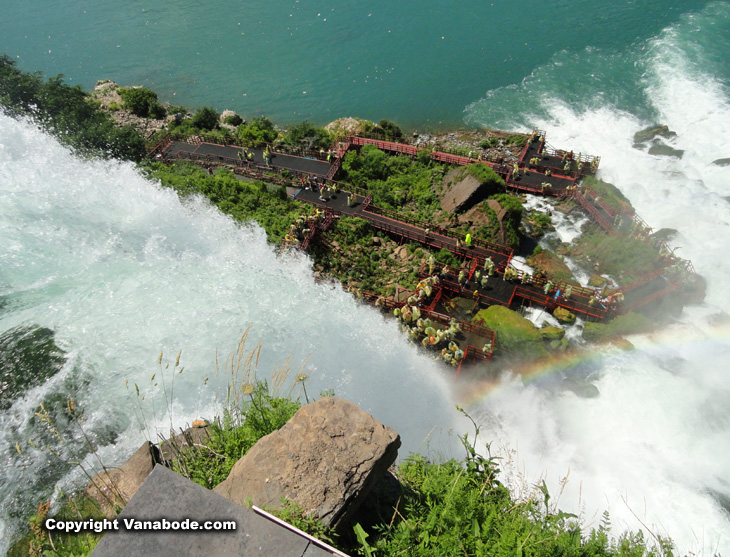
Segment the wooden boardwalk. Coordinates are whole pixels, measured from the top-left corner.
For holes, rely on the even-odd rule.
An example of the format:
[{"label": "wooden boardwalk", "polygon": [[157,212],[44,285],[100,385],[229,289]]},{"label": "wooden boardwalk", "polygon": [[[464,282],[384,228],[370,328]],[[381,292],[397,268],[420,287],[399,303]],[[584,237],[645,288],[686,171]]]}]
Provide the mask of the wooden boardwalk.
[{"label": "wooden boardwalk", "polygon": [[[270,164],[266,164],[262,149],[249,148],[254,160],[246,160],[243,147],[194,141],[170,141],[155,150],[157,156],[165,160],[180,159],[192,160],[208,166],[226,165],[235,172],[259,177],[285,171],[296,177],[313,177],[319,182],[338,189],[340,193],[321,201],[319,192],[304,188],[290,188],[292,198],[322,208],[331,219],[342,215],[364,218],[375,228],[401,241],[413,241],[434,250],[447,249],[465,263],[470,270],[469,280],[488,257],[495,263],[495,277],[486,288],[468,283],[460,285],[455,283],[456,277],[444,282],[444,292],[474,299],[474,308],[497,304],[509,307],[516,305],[535,305],[550,310],[561,307],[590,319],[602,319],[612,314],[640,307],[653,300],[676,291],[682,285],[675,275],[669,278],[661,269],[611,293],[622,294],[625,303],[617,304],[616,297],[608,298],[607,293],[573,284],[571,297],[565,298],[566,283],[555,284],[546,291],[547,278],[525,277],[523,272],[511,267],[512,248],[488,242],[474,241],[470,249],[460,244],[464,237],[448,229],[418,221],[407,215],[374,206],[366,191],[332,180],[341,160],[349,149],[371,144],[386,152],[416,157],[420,149],[414,145],[381,139],[352,136],[331,146],[332,160],[272,152]],[[631,234],[647,237],[651,229],[631,210],[618,213],[609,206],[592,190],[576,186],[576,182],[598,159],[553,149],[546,144],[544,133],[536,131],[521,153],[518,169],[494,162],[435,151],[429,153],[434,160],[457,165],[480,163],[489,165],[505,178],[507,187],[530,193],[570,198],[583,208],[593,220],[609,234],[625,236],[628,229]],[[564,159],[574,158],[573,170],[564,174]],[[502,281],[504,273],[509,267],[513,280]],[[354,195],[355,203],[350,207],[347,202],[348,191]],[[315,229],[302,245],[306,248],[316,234]],[[694,273],[690,262],[682,262],[686,271]],[[579,173],[576,168],[578,155],[584,166]],[[679,262],[670,256],[666,266]],[[537,158],[539,164],[530,164]]]}]

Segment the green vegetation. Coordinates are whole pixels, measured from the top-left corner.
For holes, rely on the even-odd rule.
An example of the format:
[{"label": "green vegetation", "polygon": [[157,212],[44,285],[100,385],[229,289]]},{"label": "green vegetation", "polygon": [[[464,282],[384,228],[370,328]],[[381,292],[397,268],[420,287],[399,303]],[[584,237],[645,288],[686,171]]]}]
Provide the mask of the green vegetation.
[{"label": "green vegetation", "polygon": [[304,121],[291,127],[284,135],[281,139],[281,143],[307,150],[329,149],[332,145],[333,139],[332,135],[323,128],[315,126],[307,121]]},{"label": "green vegetation", "polygon": [[166,110],[158,101],[157,93],[145,88],[120,88],[118,92],[124,102],[124,107],[136,115],[142,117],[151,117],[156,119],[160,119],[166,117]]},{"label": "green vegetation", "polygon": [[412,270],[405,272],[398,271],[401,263],[390,257],[391,251],[387,248],[376,248],[373,244],[374,231],[368,222],[359,218],[342,217],[327,235],[339,248],[330,252],[317,246],[312,253],[315,262],[345,285],[357,284],[360,290],[389,295],[393,294],[395,281],[406,287],[415,287],[417,276]]},{"label": "green vegetation", "polygon": [[182,450],[182,457],[174,463],[173,470],[210,490],[227,478],[234,464],[261,438],[279,429],[292,417],[301,406],[299,401],[284,397],[276,397],[271,395],[267,382],[245,383],[241,388],[245,396],[235,404],[229,404],[221,417],[209,426],[210,438],[205,447],[186,448]]},{"label": "green vegetation", "polygon": [[372,134],[384,136],[388,139],[399,139],[403,137],[403,132],[397,124],[387,119],[381,119],[378,125],[368,121],[363,121],[363,132],[367,134]]},{"label": "green vegetation", "polygon": [[197,129],[211,131],[218,128],[218,122],[219,116],[215,109],[208,107],[200,107],[194,114],[191,120],[191,125]]},{"label": "green vegetation", "polygon": [[[483,202],[480,206],[481,212],[485,214],[487,218],[487,223],[476,226],[473,230],[475,237],[481,238],[498,243],[507,243],[510,247],[519,248],[521,241],[521,234],[520,230],[523,211],[522,205],[518,197],[504,193],[491,196],[489,199],[495,199],[506,212],[503,216],[501,225],[496,212],[490,206],[487,202]],[[502,231],[504,235],[502,239]]]},{"label": "green vegetation", "polygon": [[408,156],[390,156],[373,145],[364,145],[359,153],[351,151],[343,158],[342,169],[345,175],[343,180],[359,187],[367,189],[373,193],[373,201],[375,205],[388,209],[402,211],[424,221],[431,220],[440,209],[439,198],[432,186],[433,171],[430,166],[418,161],[412,161]]},{"label": "green vegetation", "polygon": [[478,179],[483,184],[489,185],[491,190],[504,190],[505,182],[491,167],[485,164],[478,163],[475,163],[465,166],[457,179],[462,179],[466,173]]},{"label": "green vegetation", "polygon": [[238,131],[238,135],[243,141],[245,146],[254,147],[258,147],[268,143],[273,143],[279,135],[273,124],[267,117],[263,116],[255,118],[249,122],[239,126]]},{"label": "green vegetation", "polygon": [[600,197],[602,201],[612,208],[615,212],[621,212],[627,209],[634,210],[628,198],[623,195],[619,189],[612,184],[603,181],[592,176],[587,176],[583,178],[582,185],[596,191]]},{"label": "green vegetation", "polygon": [[176,133],[187,135],[197,135],[202,133],[211,135],[225,143],[227,138],[231,137],[231,133],[227,130],[221,130],[219,124],[219,115],[212,107],[201,107],[195,111],[193,115],[180,121],[173,121],[169,123],[169,129]]},{"label": "green vegetation", "polygon": [[609,539],[610,519],[606,512],[598,528],[584,535],[579,518],[556,508],[544,482],[536,488],[536,494],[527,499],[516,500],[498,479],[498,458],[481,456],[465,437],[461,439],[468,453],[462,461],[431,462],[421,455],[412,455],[397,468],[403,490],[396,510],[369,533],[358,524],[354,527],[361,554],[369,557],[406,555],[430,557],[436,555],[445,557],[518,555],[527,557],[540,556],[608,557],[672,556],[672,541],[662,537],[649,549],[641,532],[624,533],[617,539]]},{"label": "green vegetation", "polygon": [[570,248],[570,255],[579,258],[583,257],[599,263],[600,272],[619,277],[623,275],[625,280],[648,273],[662,266],[662,261],[657,249],[645,242],[637,238],[610,236],[594,226],[585,231]]},{"label": "green vegetation", "polygon": [[210,175],[201,167],[191,162],[182,161],[168,166],[161,163],[147,163],[144,167],[148,176],[160,180],[162,185],[173,188],[182,197],[199,194],[207,198],[224,213],[230,215],[239,222],[255,221],[263,227],[270,242],[279,243],[286,234],[292,222],[299,216],[310,211],[304,206],[289,199],[283,186],[271,189],[262,181],[249,182],[240,180],[228,169],[220,169],[215,175]]},{"label": "green vegetation", "polygon": [[551,216],[545,213],[533,210],[528,213],[524,220],[530,225],[532,235],[535,237],[541,236],[547,232],[554,229]]},{"label": "green vegetation", "polygon": [[44,80],[41,73],[26,73],[17,68],[15,61],[3,54],[0,58],[0,105],[9,116],[28,116],[63,143],[83,154],[137,161],[141,160],[146,153],[143,139],[134,128],[117,126],[110,117],[99,108],[79,86],[71,87],[65,84],[61,75]]},{"label": "green vegetation", "polygon": [[225,117],[224,122],[225,124],[232,125],[237,127],[243,123],[243,119],[238,114],[234,114]]},{"label": "green vegetation", "polygon": [[[43,502],[38,505],[36,514],[30,518],[30,532],[14,544],[8,551],[8,557],[49,556],[71,557],[89,555],[101,539],[101,535],[91,531],[82,531],[78,533],[56,532],[51,535],[43,526],[50,509],[50,502]],[[77,497],[67,498],[65,503],[59,511],[51,516],[57,520],[84,520],[93,519],[100,520],[106,518],[96,502],[80,493]]]},{"label": "green vegetation", "polygon": [[646,316],[633,312],[618,316],[608,322],[604,323],[587,322],[582,334],[583,338],[591,342],[602,342],[627,335],[643,333],[651,330],[652,326],[651,322]]}]

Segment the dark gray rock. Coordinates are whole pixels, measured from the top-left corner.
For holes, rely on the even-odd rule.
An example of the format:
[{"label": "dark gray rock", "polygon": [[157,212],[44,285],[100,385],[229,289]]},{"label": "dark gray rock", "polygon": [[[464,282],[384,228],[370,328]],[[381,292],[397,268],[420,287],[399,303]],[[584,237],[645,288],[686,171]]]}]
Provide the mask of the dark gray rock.
[{"label": "dark gray rock", "polygon": [[279,430],[259,440],[249,452],[235,464],[228,478],[215,488],[215,492],[241,505],[251,501],[254,505],[275,508],[281,505],[281,499],[286,498],[298,504],[309,515],[320,519],[324,524],[337,528],[346,526],[368,493],[395,460],[401,442],[398,434],[352,403],[333,397],[325,397],[303,407]]},{"label": "dark gray rock", "polygon": [[95,475],[84,490],[86,495],[96,500],[107,517],[112,518],[116,515],[119,508],[123,508],[134,495],[156,465],[161,461],[159,451],[157,447],[146,441],[121,467],[108,469]]},{"label": "dark gray rock", "polygon": [[480,180],[469,172],[468,167],[457,167],[449,172],[444,178],[443,182],[444,186],[444,192],[440,201],[442,208],[447,211],[457,213],[462,213],[470,209],[478,203],[490,195],[497,192],[492,185],[482,183]]},{"label": "dark gray rock", "polygon": [[634,148],[641,148],[651,141],[656,139],[657,137],[661,137],[669,139],[677,136],[677,134],[669,129],[666,125],[653,125],[637,132],[634,136]]},{"label": "dark gray rock", "polygon": [[653,142],[648,151],[649,154],[661,156],[668,156],[681,159],[685,151],[683,150],[676,149],[672,147],[661,142]]},{"label": "dark gray rock", "polygon": [[[93,557],[115,557],[126,555],[157,557],[218,556],[240,555],[244,556],[323,557],[331,554],[321,549],[302,537],[258,515],[250,509],[238,505],[163,467],[158,465],[118,517],[119,530],[108,530],[92,553]],[[201,531],[165,530],[151,531],[125,530],[125,519],[134,519],[138,521],[159,521],[164,518],[168,522],[194,520],[201,524],[207,521],[233,521],[237,524],[235,530],[221,531]]]},{"label": "dark gray rock", "polygon": [[711,163],[711,164],[722,167],[729,166],[730,166],[730,158],[725,158],[721,159],[717,159]]}]

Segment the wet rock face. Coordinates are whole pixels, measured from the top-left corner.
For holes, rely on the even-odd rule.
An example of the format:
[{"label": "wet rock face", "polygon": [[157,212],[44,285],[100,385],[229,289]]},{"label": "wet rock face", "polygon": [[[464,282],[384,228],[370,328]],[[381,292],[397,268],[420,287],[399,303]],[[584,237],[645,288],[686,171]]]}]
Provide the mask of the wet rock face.
[{"label": "wet rock face", "polygon": [[534,324],[517,313],[505,307],[495,305],[480,311],[474,317],[472,321],[476,324],[487,327],[497,332],[498,348],[516,357],[527,359],[534,359],[544,357],[547,353],[543,345],[543,338],[539,330]]},{"label": "wet rock face", "polygon": [[352,403],[333,397],[325,397],[303,407],[279,430],[261,439],[234,466],[228,478],[213,490],[238,504],[245,505],[250,500],[252,504],[272,508],[280,506],[283,497],[295,502],[309,515],[317,518],[327,525],[337,528],[346,526],[368,493],[395,460],[401,442],[398,434]]},{"label": "wet rock face", "polygon": [[682,158],[684,151],[671,147],[666,140],[671,140],[677,136],[676,132],[671,131],[666,125],[651,126],[635,134],[633,148],[642,149],[649,147],[648,154],[663,156],[668,156],[678,158]]},{"label": "wet rock face", "polygon": [[561,307],[557,307],[553,312],[553,316],[557,319],[559,323],[571,325],[575,323],[577,317],[571,312],[565,308]]},{"label": "wet rock face", "polygon": [[654,125],[637,132],[634,136],[634,148],[640,148],[646,146],[646,144],[660,137],[670,139],[676,137],[676,132],[672,131],[665,125]]},{"label": "wet rock face", "polygon": [[109,519],[116,516],[119,509],[125,506],[152,471],[155,465],[161,461],[158,448],[147,441],[120,467],[108,469],[95,475],[85,489],[85,494],[98,502],[102,510]]}]

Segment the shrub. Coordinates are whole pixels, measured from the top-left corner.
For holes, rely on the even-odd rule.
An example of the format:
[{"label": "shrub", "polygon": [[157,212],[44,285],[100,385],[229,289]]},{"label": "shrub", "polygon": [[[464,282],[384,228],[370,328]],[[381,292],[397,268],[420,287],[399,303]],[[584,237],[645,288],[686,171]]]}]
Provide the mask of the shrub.
[{"label": "shrub", "polygon": [[486,139],[484,140],[479,143],[479,147],[482,149],[488,149],[488,148],[497,146],[499,144],[499,140],[497,138],[493,137],[494,138]]},{"label": "shrub", "polygon": [[274,124],[267,118],[263,116],[252,119],[252,121],[238,127],[238,136],[249,146],[258,146],[267,143],[271,143],[277,138],[278,134],[274,127]]},{"label": "shrub", "polygon": [[137,131],[129,127],[118,127],[107,113],[103,112],[78,86],[72,87],[66,85],[60,75],[44,81],[40,73],[29,74],[21,71],[17,68],[13,59],[3,54],[0,58],[0,106],[11,116],[29,116],[47,131],[57,137],[59,141],[85,154],[139,161],[146,154],[144,140]]},{"label": "shrub", "polygon": [[157,94],[149,89],[143,88],[120,88],[118,91],[124,102],[124,106],[135,115],[142,117],[151,117],[159,119],[164,117],[166,113],[165,109],[159,104]]},{"label": "shrub", "polygon": [[293,126],[289,130],[282,138],[282,142],[288,145],[302,148],[306,150],[323,149],[328,149],[331,145],[333,140],[331,134],[323,128],[314,125],[305,120],[299,124]]},{"label": "shrub", "polygon": [[234,114],[234,115],[227,116],[224,121],[224,123],[235,126],[239,126],[243,123],[243,119],[238,114]]},{"label": "shrub", "polygon": [[403,138],[403,133],[399,126],[395,123],[389,120],[385,119],[381,119],[377,127],[376,126],[377,131],[390,138]]},{"label": "shrub", "polygon": [[203,107],[198,109],[192,117],[191,124],[196,128],[200,130],[212,130],[218,127],[219,115],[213,108],[207,107]]}]

